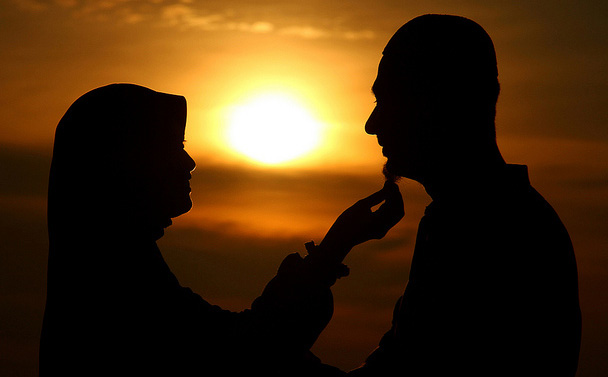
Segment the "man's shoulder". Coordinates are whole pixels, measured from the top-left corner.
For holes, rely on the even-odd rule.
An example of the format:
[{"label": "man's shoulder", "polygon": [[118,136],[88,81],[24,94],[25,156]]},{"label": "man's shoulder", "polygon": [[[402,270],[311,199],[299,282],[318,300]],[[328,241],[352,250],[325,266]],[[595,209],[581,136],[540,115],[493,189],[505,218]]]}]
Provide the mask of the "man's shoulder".
[{"label": "man's shoulder", "polygon": [[494,187],[494,191],[487,196],[488,203],[480,204],[489,211],[495,211],[497,216],[506,213],[510,213],[514,216],[530,219],[530,220],[551,219],[556,220],[561,223],[555,210],[543,196],[531,185],[528,173],[528,169],[526,165],[516,165],[510,164],[506,166],[504,174]]}]

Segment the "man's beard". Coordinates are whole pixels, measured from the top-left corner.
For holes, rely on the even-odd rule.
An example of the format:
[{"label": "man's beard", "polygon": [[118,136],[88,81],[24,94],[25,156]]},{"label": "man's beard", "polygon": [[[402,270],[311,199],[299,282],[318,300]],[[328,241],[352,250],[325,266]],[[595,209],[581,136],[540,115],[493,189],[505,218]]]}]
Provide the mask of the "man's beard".
[{"label": "man's beard", "polygon": [[394,174],[388,170],[387,165],[387,163],[385,163],[383,167],[382,172],[386,180],[393,183],[397,183],[402,177]]}]

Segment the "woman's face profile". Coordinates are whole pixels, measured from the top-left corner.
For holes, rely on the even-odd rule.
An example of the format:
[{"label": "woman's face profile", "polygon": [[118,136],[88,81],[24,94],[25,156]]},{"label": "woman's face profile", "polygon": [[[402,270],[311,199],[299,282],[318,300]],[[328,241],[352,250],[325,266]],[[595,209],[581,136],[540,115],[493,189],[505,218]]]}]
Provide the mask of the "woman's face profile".
[{"label": "woman's face profile", "polygon": [[[189,211],[192,207],[190,181],[195,162],[184,149],[184,141],[187,105],[184,97],[160,92],[132,84],[112,84],[92,90],[81,97],[68,109],[57,128],[51,172],[50,200],[54,207],[63,210],[53,212],[59,219],[67,206],[79,211],[83,200],[89,202],[97,220],[102,222],[109,217],[121,217],[132,227],[131,221],[140,221],[144,224],[168,226],[171,219]],[[74,192],[77,185],[85,185],[88,189],[82,193]],[[86,144],[80,140],[89,140]]]},{"label": "woman's face profile", "polygon": [[195,162],[186,151],[183,142],[180,144],[175,144],[163,149],[164,153],[157,153],[160,151],[150,151],[150,155],[151,159],[146,168],[148,172],[142,186],[143,190],[149,191],[146,196],[149,203],[147,203],[158,216],[165,219],[177,217],[189,211],[192,207],[190,180],[192,171],[196,168]]}]

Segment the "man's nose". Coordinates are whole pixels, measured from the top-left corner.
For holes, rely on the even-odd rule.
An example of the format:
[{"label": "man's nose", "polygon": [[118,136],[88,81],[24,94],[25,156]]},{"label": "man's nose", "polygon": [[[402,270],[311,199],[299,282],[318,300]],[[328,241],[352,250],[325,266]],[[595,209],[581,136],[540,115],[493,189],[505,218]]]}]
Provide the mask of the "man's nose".
[{"label": "man's nose", "polygon": [[378,128],[378,115],[377,106],[372,112],[369,117],[365,125],[365,130],[367,134],[373,135],[377,134]]}]

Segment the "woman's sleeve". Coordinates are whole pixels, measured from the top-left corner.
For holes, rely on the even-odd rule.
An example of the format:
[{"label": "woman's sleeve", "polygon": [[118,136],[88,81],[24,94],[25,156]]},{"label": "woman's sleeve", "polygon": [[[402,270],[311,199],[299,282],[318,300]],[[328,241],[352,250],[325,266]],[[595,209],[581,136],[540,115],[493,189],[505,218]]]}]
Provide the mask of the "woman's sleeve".
[{"label": "woman's sleeve", "polygon": [[260,331],[253,337],[260,337],[267,346],[271,356],[284,368],[294,374],[293,366],[300,365],[297,369],[302,370],[309,368],[318,372],[336,369],[324,365],[309,351],[330,320],[333,314],[333,296],[330,288],[338,278],[348,273],[344,265],[333,265],[314,254],[310,254],[303,258],[297,253],[291,253],[283,260],[276,275],[266,286],[261,296],[254,301],[249,315],[256,328],[253,332]]},{"label": "woman's sleeve", "polygon": [[187,330],[192,338],[190,343],[200,342],[201,347],[195,347],[210,353],[221,359],[227,356],[232,368],[238,370],[240,365],[248,365],[244,369],[250,371],[259,371],[271,376],[339,376],[343,374],[339,369],[322,364],[309,350],[333,316],[333,297],[330,289],[338,277],[345,276],[348,272],[346,266],[333,264],[311,254],[303,258],[297,253],[292,253],[285,258],[278,269],[276,276],[268,283],[260,296],[252,303],[251,308],[240,312],[232,312],[211,304],[187,288],[181,287],[178,301],[184,315],[184,321],[189,324]]}]

